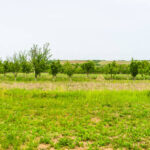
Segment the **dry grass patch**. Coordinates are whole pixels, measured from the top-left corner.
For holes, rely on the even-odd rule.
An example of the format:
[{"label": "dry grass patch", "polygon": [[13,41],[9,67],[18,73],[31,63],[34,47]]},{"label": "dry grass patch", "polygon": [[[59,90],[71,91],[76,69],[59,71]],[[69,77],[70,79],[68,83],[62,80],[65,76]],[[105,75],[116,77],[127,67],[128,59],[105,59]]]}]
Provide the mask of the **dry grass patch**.
[{"label": "dry grass patch", "polygon": [[82,146],[83,147],[74,147],[76,148],[71,150],[88,150],[89,148],[89,144],[90,146],[93,142],[90,141],[86,142],[85,141],[80,143]]},{"label": "dry grass patch", "polygon": [[113,148],[102,148],[102,150],[113,150]]},{"label": "dry grass patch", "polygon": [[52,141],[54,144],[58,143],[59,139],[63,138],[63,136],[61,135],[57,135],[59,136],[55,136],[52,140]]},{"label": "dry grass patch", "polygon": [[48,144],[41,144],[38,146],[38,150],[48,150],[50,145]]},{"label": "dry grass patch", "polygon": [[95,117],[91,119],[91,122],[96,123],[100,122],[101,120],[97,117]]},{"label": "dry grass patch", "polygon": [[[146,90],[150,90],[150,82],[142,81],[135,82],[133,81],[121,81],[123,82],[117,81],[110,81],[98,79],[97,80],[97,81],[98,82],[48,82],[41,82],[43,83],[37,82],[30,83],[18,82],[1,82],[0,84],[0,88],[3,89],[11,89],[15,88],[20,89],[29,89],[53,90],[57,90],[61,91],[68,90],[66,91],[83,90],[102,90],[106,89],[111,90],[140,90],[138,91]],[[102,80],[100,81],[99,82],[98,80]]]},{"label": "dry grass patch", "polygon": [[104,81],[105,79],[103,75],[97,75],[99,76],[95,79],[98,81]]}]

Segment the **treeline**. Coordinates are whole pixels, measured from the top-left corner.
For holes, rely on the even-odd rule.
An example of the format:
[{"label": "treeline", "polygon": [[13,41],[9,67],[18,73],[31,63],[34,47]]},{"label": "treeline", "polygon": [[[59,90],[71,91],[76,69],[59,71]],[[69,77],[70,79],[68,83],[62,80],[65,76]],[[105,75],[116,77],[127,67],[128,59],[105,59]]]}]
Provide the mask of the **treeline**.
[{"label": "treeline", "polygon": [[113,79],[116,74],[131,74],[133,78],[133,79],[139,74],[141,74],[143,78],[146,75],[150,75],[150,62],[145,60],[143,61],[132,60],[130,64],[117,64],[115,60],[111,63],[105,65],[101,65],[98,61],[88,61],[84,63],[80,64],[79,63],[73,64],[72,64],[68,61],[67,61],[63,64],[58,60],[51,60],[51,56],[52,56],[49,43],[47,43],[40,47],[37,45],[33,45],[33,46],[30,50],[26,51],[21,51],[17,53],[15,53],[12,57],[8,58],[5,60],[0,60],[0,73],[5,75],[6,76],[7,73],[13,73],[16,81],[16,79],[19,72],[24,73],[25,75],[29,73],[34,72],[35,76],[35,80],[36,79],[40,76],[42,72],[48,72],[53,75],[54,80],[55,79],[58,73],[62,73],[67,74],[69,78],[71,78],[73,74],[87,74],[87,78],[88,77],[90,73],[103,74],[110,74],[112,79]]}]

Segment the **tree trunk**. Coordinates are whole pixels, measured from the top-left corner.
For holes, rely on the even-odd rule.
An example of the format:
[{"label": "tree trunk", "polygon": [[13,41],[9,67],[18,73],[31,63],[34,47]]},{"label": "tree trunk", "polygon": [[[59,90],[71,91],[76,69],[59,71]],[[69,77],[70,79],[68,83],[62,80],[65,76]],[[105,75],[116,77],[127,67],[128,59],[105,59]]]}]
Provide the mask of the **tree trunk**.
[{"label": "tree trunk", "polygon": [[24,73],[24,78],[26,78],[26,73]]},{"label": "tree trunk", "polygon": [[37,73],[35,73],[35,81],[37,81]]},{"label": "tree trunk", "polygon": [[127,74],[128,78],[129,81],[130,78],[130,74]]},{"label": "tree trunk", "polygon": [[87,73],[87,78],[89,78],[89,73]]},{"label": "tree trunk", "polygon": [[17,74],[17,73],[14,73],[15,80],[16,82]]},{"label": "tree trunk", "polygon": [[70,81],[72,81],[71,75],[69,78]]},{"label": "tree trunk", "polygon": [[56,76],[54,74],[53,79],[53,81],[56,81]]}]

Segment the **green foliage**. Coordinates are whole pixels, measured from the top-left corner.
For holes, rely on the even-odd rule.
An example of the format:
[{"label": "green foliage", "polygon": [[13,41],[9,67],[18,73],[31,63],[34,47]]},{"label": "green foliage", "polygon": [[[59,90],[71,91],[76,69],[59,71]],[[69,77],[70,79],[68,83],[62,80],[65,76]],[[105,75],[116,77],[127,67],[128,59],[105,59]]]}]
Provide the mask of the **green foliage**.
[{"label": "green foliage", "polygon": [[4,72],[4,68],[2,60],[0,60],[0,73],[3,73]]},{"label": "green foliage", "polygon": [[118,67],[115,61],[111,62],[113,63],[108,64],[106,68],[106,72],[111,75],[111,79],[113,76],[113,74],[117,74],[118,71]]},{"label": "green foliage", "polygon": [[26,73],[30,73],[32,69],[32,65],[28,60],[28,54],[24,51],[25,52],[20,52],[19,54],[19,58],[21,70],[21,72]]},{"label": "green foliage", "polygon": [[88,74],[93,72],[94,70],[95,65],[93,61],[89,61],[87,62],[82,64],[82,68],[87,75],[88,77]]},{"label": "green foliage", "polygon": [[[73,61],[71,65],[69,61],[62,65],[61,62],[63,61],[51,61],[50,59],[52,55],[48,43],[45,43],[42,48],[37,45],[33,45],[33,46],[30,50],[30,51],[19,52],[19,53],[14,55],[14,57],[7,59],[3,61],[0,61],[0,74],[4,73],[5,78],[6,77],[6,73],[13,73],[16,80],[18,72],[24,73],[25,77],[29,73],[33,73],[34,71],[35,80],[39,76],[41,76],[41,73],[48,73],[52,74],[53,78],[59,73],[67,74],[70,78],[73,74],[87,74],[87,78],[89,75],[89,73],[96,74],[103,74],[105,79],[109,79],[122,80],[120,79],[126,80],[130,79],[129,74],[131,74],[134,79],[142,80],[147,79],[145,80],[149,80],[150,72],[150,65],[149,61],[143,60],[145,61],[136,61],[132,60],[130,65],[128,64],[119,64],[114,61],[108,64],[109,63],[100,64],[100,60],[88,61],[84,62],[86,63],[74,63]],[[136,77],[139,73],[141,76]],[[126,74],[129,76],[124,76]],[[32,80],[30,77],[30,81]],[[25,79],[23,80],[27,80],[29,79]],[[64,80],[66,80],[65,77]]]},{"label": "green foliage", "polygon": [[130,70],[129,65],[125,64],[119,64],[117,65],[118,67],[118,73],[121,74],[129,74],[130,72]]},{"label": "green foliage", "polygon": [[20,70],[20,66],[19,57],[17,54],[14,54],[13,58],[12,56],[9,66],[10,64],[10,71],[13,72],[15,79],[16,80],[17,75]]},{"label": "green foliage", "polygon": [[84,72],[82,68],[82,65],[78,63],[74,64],[73,65],[75,70],[74,73],[79,74],[85,73]]},{"label": "green foliage", "polygon": [[30,59],[34,69],[35,75],[35,77],[36,79],[39,74],[40,76],[40,73],[45,71],[48,67],[48,64],[51,56],[52,56],[50,52],[49,43],[47,43],[43,45],[43,48],[38,47],[38,45],[33,45],[33,46],[30,51]]},{"label": "green foliage", "polygon": [[52,61],[50,65],[50,73],[54,76],[52,77],[56,77],[56,76],[61,70],[61,65],[59,60],[55,61]]},{"label": "green foliage", "polygon": [[138,62],[132,59],[130,66],[130,72],[133,78],[135,78],[137,76],[138,72]]},{"label": "green foliage", "polygon": [[75,69],[73,65],[71,63],[67,62],[63,65],[63,67],[64,73],[68,75],[68,77],[72,77],[72,76],[74,73]]},{"label": "green foliage", "polygon": [[3,62],[3,67],[4,75],[9,72],[10,72],[10,63],[8,59]]},{"label": "green foliage", "polygon": [[139,61],[138,64],[138,72],[143,76],[147,74],[149,74],[149,65],[150,65],[148,61],[144,60],[145,61]]}]

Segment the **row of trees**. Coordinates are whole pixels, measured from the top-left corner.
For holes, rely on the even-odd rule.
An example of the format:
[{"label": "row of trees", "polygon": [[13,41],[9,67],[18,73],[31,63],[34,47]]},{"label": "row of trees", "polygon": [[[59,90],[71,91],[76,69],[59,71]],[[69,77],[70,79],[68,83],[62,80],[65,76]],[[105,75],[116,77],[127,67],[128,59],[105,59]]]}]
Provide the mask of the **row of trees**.
[{"label": "row of trees", "polygon": [[127,64],[118,64],[114,61],[111,63],[105,65],[101,65],[92,61],[88,61],[82,64],[71,64],[71,63],[67,61],[66,63],[62,64],[61,64],[59,60],[51,60],[51,56],[52,56],[49,43],[47,43],[40,47],[37,45],[33,45],[33,47],[28,51],[21,51],[13,55],[13,57],[5,59],[4,61],[0,60],[0,73],[4,74],[5,77],[6,73],[12,72],[14,75],[16,81],[17,74],[20,72],[24,73],[25,75],[33,71],[35,75],[35,79],[37,79],[39,75],[43,72],[48,72],[52,74],[54,78],[56,77],[58,73],[64,73],[68,75],[70,77],[75,73],[86,73],[88,78],[90,73],[93,73],[110,74],[112,79],[115,74],[131,74],[134,79],[139,72],[143,77],[146,74],[150,74],[150,65],[149,61],[136,61],[132,59],[131,63],[129,65]]},{"label": "row of trees", "polygon": [[144,76],[145,75],[150,75],[150,62],[146,60],[140,61],[134,60],[132,59],[130,64],[128,65],[122,65],[116,64],[116,62],[114,61],[111,63],[105,66],[107,68],[106,71],[107,73],[111,74],[111,77],[113,77],[113,75],[118,74],[131,74],[134,80],[135,78],[138,74],[141,74],[143,78]]},{"label": "row of trees", "polygon": [[87,75],[94,70],[94,64],[91,60],[87,63],[81,65],[81,66],[78,64],[73,65],[67,61],[67,62],[62,65],[59,60],[51,60],[51,55],[52,57],[51,51],[49,47],[49,43],[47,43],[42,46],[44,47],[40,47],[37,45],[33,45],[33,47],[28,51],[21,51],[17,53],[14,54],[13,57],[8,58],[5,60],[4,61],[0,60],[0,73],[3,73],[5,77],[6,75],[6,73],[10,73],[11,71],[14,75],[16,81],[17,75],[20,71],[21,72],[25,74],[25,75],[31,72],[34,72],[35,76],[35,79],[37,79],[39,75],[43,72],[48,72],[52,74],[54,78],[55,78],[58,73],[66,73],[70,78],[75,72],[82,73],[86,72],[87,74]]}]

